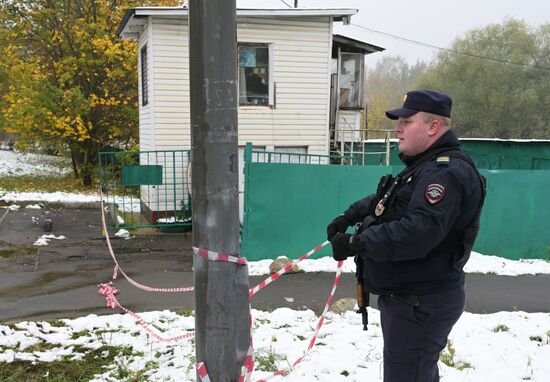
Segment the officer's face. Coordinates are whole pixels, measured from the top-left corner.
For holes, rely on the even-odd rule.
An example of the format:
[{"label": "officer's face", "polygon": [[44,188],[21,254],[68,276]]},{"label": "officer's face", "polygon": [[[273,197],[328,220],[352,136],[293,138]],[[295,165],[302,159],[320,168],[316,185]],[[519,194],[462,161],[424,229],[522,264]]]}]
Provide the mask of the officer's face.
[{"label": "officer's face", "polygon": [[431,124],[427,119],[424,113],[420,112],[408,117],[400,117],[395,131],[399,140],[399,151],[408,156],[413,156],[421,153],[428,149],[433,142],[431,138],[433,135],[430,128]]}]

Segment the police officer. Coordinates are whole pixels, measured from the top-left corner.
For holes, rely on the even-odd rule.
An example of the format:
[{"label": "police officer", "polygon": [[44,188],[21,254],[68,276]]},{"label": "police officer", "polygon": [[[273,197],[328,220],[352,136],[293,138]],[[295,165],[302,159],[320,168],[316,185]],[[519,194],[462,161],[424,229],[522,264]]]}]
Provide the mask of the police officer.
[{"label": "police officer", "polygon": [[[368,292],[379,295],[378,299],[384,343],[384,382],[430,382],[440,380],[437,365],[440,352],[446,347],[448,335],[464,310],[465,299],[463,267],[468,258],[479,228],[479,218],[485,195],[485,182],[468,156],[461,151],[457,137],[451,129],[451,98],[443,93],[427,90],[417,90],[406,93],[403,107],[385,112],[387,117],[399,121],[395,130],[399,143],[399,156],[407,167],[395,177],[389,175],[381,179],[376,193],[354,203],[340,216],[333,220],[327,228],[328,238],[331,242],[335,261],[356,255],[364,287]],[[360,223],[355,234],[346,233],[347,227]]]}]

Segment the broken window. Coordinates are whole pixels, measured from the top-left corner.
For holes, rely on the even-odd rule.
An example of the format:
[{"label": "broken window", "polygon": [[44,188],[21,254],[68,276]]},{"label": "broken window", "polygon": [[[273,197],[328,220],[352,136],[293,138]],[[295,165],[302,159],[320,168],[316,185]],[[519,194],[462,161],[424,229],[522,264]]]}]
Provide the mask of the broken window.
[{"label": "broken window", "polygon": [[340,74],[340,89],[339,104],[341,108],[362,108],[363,68],[363,62],[364,58],[363,54],[351,53],[341,53]]}]

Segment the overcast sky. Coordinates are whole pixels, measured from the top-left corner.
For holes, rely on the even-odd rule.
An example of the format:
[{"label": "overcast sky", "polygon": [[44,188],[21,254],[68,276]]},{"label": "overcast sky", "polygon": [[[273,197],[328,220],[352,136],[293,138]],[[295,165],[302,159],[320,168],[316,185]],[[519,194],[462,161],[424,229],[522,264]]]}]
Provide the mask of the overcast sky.
[{"label": "overcast sky", "polygon": [[[354,8],[360,11],[352,18],[351,22],[370,29],[441,47],[449,47],[453,40],[469,30],[500,22],[508,18],[522,19],[531,25],[536,26],[550,21],[550,0],[422,0],[415,1],[407,0],[299,0],[299,7],[314,8]],[[335,28],[335,32],[343,34],[386,48],[385,53],[377,53],[367,56],[367,64],[372,64],[383,55],[400,55],[406,58],[409,63],[413,64],[418,60],[428,61],[435,57],[437,50],[420,46],[368,31],[352,25]],[[280,0],[236,0],[239,8],[289,8]],[[294,6],[294,0],[283,0],[289,5]]]}]

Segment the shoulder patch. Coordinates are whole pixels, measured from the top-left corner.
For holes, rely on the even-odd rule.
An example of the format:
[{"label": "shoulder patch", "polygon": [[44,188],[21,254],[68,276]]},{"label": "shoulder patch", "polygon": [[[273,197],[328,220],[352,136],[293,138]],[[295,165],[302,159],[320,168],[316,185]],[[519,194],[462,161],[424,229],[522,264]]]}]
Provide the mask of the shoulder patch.
[{"label": "shoulder patch", "polygon": [[425,195],[426,199],[431,205],[435,205],[443,199],[445,195],[445,186],[441,184],[437,183],[432,183],[427,186],[425,191]]},{"label": "shoulder patch", "polygon": [[450,157],[448,156],[438,156],[436,160],[436,165],[443,165],[448,166],[450,161]]}]

